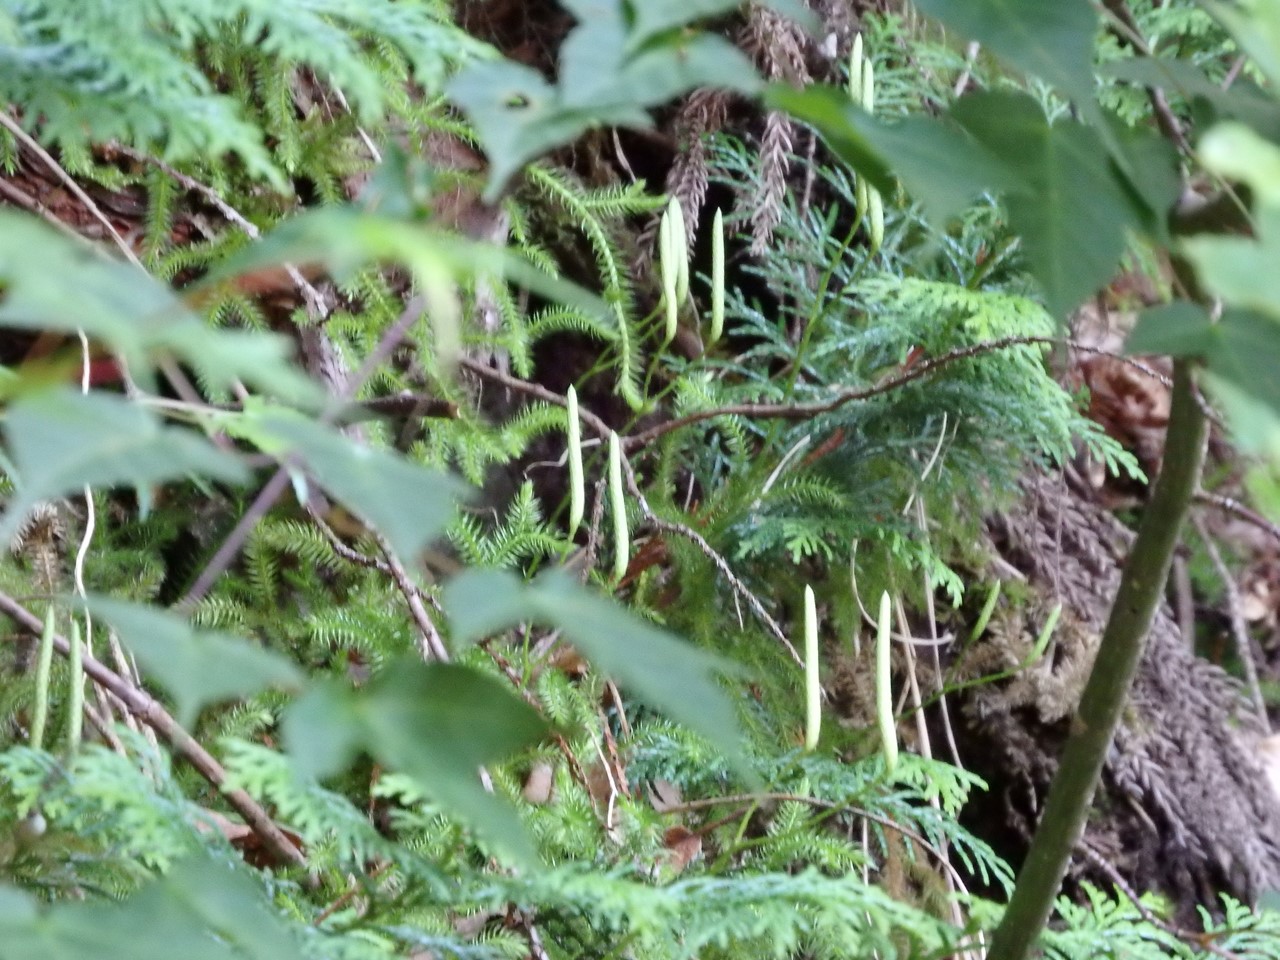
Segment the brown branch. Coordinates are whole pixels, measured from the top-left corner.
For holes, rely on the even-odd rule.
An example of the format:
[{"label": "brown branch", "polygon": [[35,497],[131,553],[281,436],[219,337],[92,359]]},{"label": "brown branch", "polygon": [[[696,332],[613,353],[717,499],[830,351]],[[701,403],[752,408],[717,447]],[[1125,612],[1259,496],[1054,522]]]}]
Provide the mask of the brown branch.
[{"label": "brown branch", "polygon": [[[1143,56],[1151,56],[1151,52],[1145,41],[1139,25],[1125,0],[1102,0],[1102,6],[1112,19],[1112,32],[1122,45],[1127,45]],[[1147,92],[1157,126],[1164,137],[1176,146],[1183,156],[1191,155],[1191,148],[1181,123],[1173,111],[1163,90],[1156,86],[1148,86]]]},{"label": "brown branch", "polygon": [[1031,336],[1012,336],[970,345],[921,362],[902,373],[884,379],[872,386],[839,390],[828,400],[805,403],[773,404],[737,404],[693,413],[659,424],[640,433],[623,439],[624,449],[629,450],[645,446],[669,433],[700,422],[725,416],[738,416],[762,419],[808,420],[851,403],[872,399],[934,374],[956,362],[1019,346],[1042,346],[1064,345],[1076,351],[1113,358],[1168,386],[1173,386],[1170,379],[1139,360],[1100,348],[1088,346],[1067,338]]},{"label": "brown branch", "polygon": [[424,592],[414,583],[404,566],[384,536],[376,533],[376,538],[386,560],[388,571],[407,604],[411,615],[421,634],[423,643],[421,649],[424,660],[436,659],[441,662],[449,662],[450,657],[442,638],[423,605]]},{"label": "brown branch", "polygon": [[1220,510],[1231,514],[1261,530],[1280,543],[1280,527],[1252,509],[1234,499],[1214,493],[1203,491],[1198,491],[1194,498],[1196,502],[1213,506]]},{"label": "brown branch", "polygon": [[[155,699],[95,658],[83,656],[83,668],[90,679],[110,693],[134,715],[167,741],[176,754],[188,762],[206,780],[223,794],[230,805],[279,860],[300,867],[306,867],[305,857],[250,795],[241,789],[225,790],[226,770]],[[5,593],[0,592],[0,611],[37,637],[44,631],[43,621]],[[56,633],[53,638],[54,647],[61,656],[68,656],[71,642]]]},{"label": "brown branch", "polygon": [[[1041,336],[1010,336],[961,347],[939,356],[921,361],[906,371],[871,386],[838,390],[827,400],[804,403],[773,404],[769,403],[735,404],[696,412],[658,424],[642,432],[620,438],[623,450],[629,452],[646,446],[667,434],[701,422],[727,416],[738,416],[762,419],[808,420],[851,403],[872,399],[934,374],[956,362],[1019,346],[1047,346],[1064,345],[1079,352],[1109,357],[1127,365],[1167,387],[1172,387],[1173,380],[1139,360],[1101,348],[1089,346],[1068,338]],[[567,406],[565,397],[535,383],[523,380],[468,358],[460,358],[459,365],[481,377],[498,383],[510,389],[559,406]],[[582,421],[602,438],[607,438],[612,429],[602,420],[585,409],[580,411]]]},{"label": "brown branch", "polygon": [[[175,607],[192,610],[235,559],[255,525],[271,508],[289,485],[290,462],[286,460],[262,489],[244,515],[200,574],[192,587]],[[347,399],[356,394],[400,342],[423,311],[425,304],[422,296],[415,296],[408,301],[400,317],[382,336],[354,376],[338,394],[331,398],[317,421],[322,425],[331,424],[340,415]]]},{"label": "brown branch", "polygon": [[1215,945],[1209,939],[1208,935],[1174,926],[1161,919],[1149,910],[1112,864],[1096,851],[1086,842],[1082,842],[1078,848],[1085,858],[1108,877],[1116,888],[1131,902],[1144,921],[1151,924],[1179,940],[1192,946],[1206,951],[1225,960],[1242,960],[1237,954]]}]

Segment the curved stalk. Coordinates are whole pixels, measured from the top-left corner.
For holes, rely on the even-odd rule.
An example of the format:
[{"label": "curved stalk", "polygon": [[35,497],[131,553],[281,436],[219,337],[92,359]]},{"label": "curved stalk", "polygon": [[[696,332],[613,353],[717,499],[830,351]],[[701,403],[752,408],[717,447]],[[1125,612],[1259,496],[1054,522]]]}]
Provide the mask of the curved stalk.
[{"label": "curved stalk", "polygon": [[1044,808],[1044,812],[1006,912],[993,937],[987,960],[1024,960],[1048,920],[1072,852],[1083,831],[1100,775],[1139,663],[1150,624],[1165,587],[1178,536],[1198,483],[1205,449],[1206,419],[1196,397],[1190,361],[1180,360],[1175,363],[1174,390],[1163,465],[1126,564],[1092,670]]}]

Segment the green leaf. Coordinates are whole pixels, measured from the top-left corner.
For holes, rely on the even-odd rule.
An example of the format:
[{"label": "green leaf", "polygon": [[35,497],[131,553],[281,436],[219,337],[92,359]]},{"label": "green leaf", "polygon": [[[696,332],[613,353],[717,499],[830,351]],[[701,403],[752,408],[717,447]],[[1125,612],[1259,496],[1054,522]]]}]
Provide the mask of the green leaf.
[{"label": "green leaf", "polygon": [[1099,19],[1087,0],[917,0],[915,6],[922,12],[945,24],[967,39],[979,41],[983,47],[1017,69],[1047,81],[1076,103],[1087,114],[1098,114],[1094,100],[1093,49]]},{"label": "green leaf", "polygon": [[1180,197],[1182,188],[1178,165],[1179,161],[1176,150],[1166,139],[1152,131],[1127,127],[1117,121],[1111,124],[1114,142],[1123,156],[1125,162],[1111,166],[1116,182],[1132,197],[1130,205],[1139,219],[1143,232],[1163,244],[1169,243],[1168,216]]},{"label": "green leaf", "polygon": [[96,596],[87,601],[90,613],[114,626],[125,646],[135,654],[145,673],[152,677],[174,697],[178,722],[189,727],[205,705],[247,697],[273,686],[295,688],[303,684],[303,675],[288,659],[243,639],[226,633],[197,630],[181,618],[148,606]]},{"label": "green leaf", "polygon": [[1100,65],[1097,71],[1105,76],[1146,87],[1157,87],[1181,95],[1204,122],[1195,124],[1197,128],[1207,129],[1212,121],[1236,119],[1246,123],[1260,133],[1271,138],[1280,137],[1280,109],[1275,100],[1246,79],[1240,78],[1227,90],[1208,76],[1203,69],[1189,60],[1152,57],[1132,57]]},{"label": "green leaf", "polygon": [[456,502],[467,490],[462,483],[442,472],[411,462],[395,452],[362,445],[332,429],[289,411],[277,410],[263,413],[256,427],[260,433],[275,437],[283,448],[300,457],[322,487],[383,534],[399,556],[409,562],[442,531],[454,516]]},{"label": "green leaf", "polygon": [[224,387],[240,381],[273,395],[299,401],[316,398],[320,390],[289,364],[293,345],[283,336],[253,332],[215,330],[205,326],[173,291],[133,265],[101,257],[82,244],[74,243],[34,218],[10,211],[0,211],[0,280],[5,292],[0,307],[0,323],[23,329],[59,331],[72,336],[81,330],[125,360],[135,378],[146,383],[152,366],[161,358],[173,357],[198,369],[210,383]]},{"label": "green leaf", "polygon": [[[742,6],[740,0],[632,0],[627,4],[632,10],[632,35],[635,43],[642,43],[656,34],[671,30],[697,20],[720,15],[734,10]],[[566,4],[571,9],[578,8],[575,13],[581,21],[592,15],[592,9],[597,4],[580,2]]]},{"label": "green leaf", "polygon": [[584,587],[562,572],[552,571],[540,577],[533,587],[533,598],[541,620],[559,627],[571,643],[644,701],[707,737],[731,756],[740,756],[741,744],[733,703],[716,681],[717,672],[733,672],[730,664],[630,614],[615,604]]},{"label": "green leaf", "polygon": [[1182,250],[1195,266],[1199,279],[1208,291],[1230,305],[1263,311],[1280,320],[1280,287],[1275,282],[1275,268],[1280,256],[1280,207],[1262,206],[1256,214],[1257,241],[1248,238],[1203,235],[1185,239]]},{"label": "green leaf", "polygon": [[203,282],[212,285],[245,273],[285,263],[322,264],[337,277],[351,276],[370,263],[392,262],[406,265],[420,282],[446,275],[461,281],[478,276],[498,276],[548,298],[580,308],[613,326],[617,320],[607,303],[581,287],[543,272],[515,253],[490,244],[479,243],[435,229],[425,224],[366,213],[354,207],[333,207],[309,211],[293,217],[253,245],[229,257]]},{"label": "green leaf", "polygon": [[597,125],[648,127],[650,122],[646,110],[699,87],[719,87],[750,93],[760,88],[753,64],[736,48],[721,37],[677,28],[708,13],[721,12],[738,5],[719,0],[691,0],[687,3],[651,0],[625,8],[622,0],[580,0],[567,5],[580,21],[561,46],[557,85],[529,67],[507,61],[473,64],[453,80],[447,92],[476,130],[490,160],[490,181],[484,197],[493,202],[508,179],[529,161]]},{"label": "green leaf", "polygon": [[981,147],[964,129],[949,121],[918,116],[889,122],[873,117],[852,103],[846,91],[837,87],[814,85],[798,90],[787,85],[773,85],[766,92],[766,101],[775,108],[784,110],[818,130],[832,149],[882,192],[892,193],[891,173],[901,179],[908,193],[922,204],[927,220],[941,228],[985,191],[998,189],[1010,179],[1009,169]]},{"label": "green leaf", "polygon": [[411,776],[447,811],[525,865],[533,865],[538,858],[512,806],[501,797],[484,791],[477,770],[540,741],[549,730],[539,715],[501,683],[467,667],[405,659],[389,665],[363,690],[349,690],[337,684],[321,685],[287,710],[283,722],[286,745],[302,770],[326,774],[342,768],[359,749],[367,752],[380,762]]},{"label": "green leaf", "polygon": [[282,728],[296,771],[303,777],[321,779],[336,776],[348,767],[365,748],[366,739],[362,726],[360,693],[338,679],[313,681],[304,694],[289,705],[282,719]]},{"label": "green leaf", "polygon": [[1280,379],[1275,374],[1280,368],[1280,318],[1250,310],[1228,308],[1211,328],[1212,340],[1207,354],[1209,371],[1216,376],[1268,405],[1273,415],[1280,413]]},{"label": "green leaf", "polygon": [[1061,318],[1110,279],[1127,244],[1127,231],[1140,229],[1143,224],[1096,131],[1071,120],[1049,126],[1039,105],[1025,94],[985,93],[964,97],[952,108],[952,116],[994,157],[1002,159],[1008,172],[1003,185],[1011,224],[1024,238],[1032,272],[1040,284],[1051,312]]},{"label": "green leaf", "polygon": [[531,160],[559,145],[571,141],[595,124],[643,126],[648,117],[636,108],[619,105],[608,111],[568,110],[561,102],[560,91],[530,67],[508,61],[473,64],[453,80],[448,89],[449,95],[467,117],[484,147],[490,163],[489,184],[485,194],[486,201],[493,202],[509,179]]},{"label": "green leaf", "polygon": [[32,506],[39,501],[67,494],[87,486],[104,487],[131,485],[143,490],[153,484],[193,474],[231,482],[244,482],[248,473],[237,458],[214,447],[207,439],[191,431],[164,426],[155,414],[139,404],[114,395],[95,393],[83,395],[68,388],[59,388],[21,398],[10,406],[4,421],[9,456],[17,474],[14,479],[17,490],[0,525],[0,541],[7,542]]},{"label": "green leaf", "polygon": [[443,603],[448,612],[454,636],[464,642],[471,642],[496,633],[520,621],[531,607],[524,582],[514,574],[504,570],[481,568],[471,568],[447,581],[443,591]]},{"label": "green leaf", "polygon": [[868,133],[876,127],[875,121],[859,107],[854,105],[845,91],[826,85],[815,85],[800,89],[784,84],[773,84],[765,90],[765,102],[772,109],[784,111],[815,128],[837,155],[883,193],[892,193],[893,184],[888,161]]},{"label": "green leaf", "polygon": [[1232,444],[1246,457],[1256,458],[1259,462],[1245,474],[1247,485],[1260,503],[1267,505],[1269,514],[1274,515],[1280,503],[1275,494],[1280,493],[1276,480],[1275,465],[1280,463],[1280,421],[1275,408],[1231,380],[1207,371],[1203,378],[1203,382],[1230,425]]},{"label": "green leaf", "polygon": [[1201,305],[1183,301],[1177,301],[1142,311],[1134,328],[1125,342],[1125,352],[1129,354],[1165,354],[1176,357],[1203,356],[1212,343],[1212,320]]},{"label": "green leaf", "polygon": [[1200,0],[1201,4],[1228,29],[1244,51],[1273,84],[1280,83],[1280,6],[1268,0],[1256,0],[1250,3],[1228,5],[1218,0]]},{"label": "green leaf", "polygon": [[0,960],[158,960],[173,960],[176,948],[184,960],[303,960],[304,953],[269,904],[260,886],[245,871],[235,870],[200,858],[179,864],[164,877],[151,882],[122,903],[107,899],[84,903],[61,903],[37,913],[34,900],[14,891],[0,891]]},{"label": "green leaf", "polygon": [[[1226,309],[1215,323],[1199,305],[1177,302],[1144,312],[1125,346],[1128,353],[1165,353],[1175,356],[1201,356],[1219,388],[1229,387],[1234,405],[1253,423],[1248,432],[1255,437],[1262,435],[1255,411],[1251,409],[1254,400],[1265,404],[1272,412],[1273,419],[1280,410],[1280,380],[1274,374],[1280,367],[1280,316],[1232,307]],[[1233,427],[1241,427],[1233,418]]]},{"label": "green leaf", "polygon": [[[1248,183],[1260,203],[1273,208],[1280,208],[1280,147],[1258,135],[1256,131],[1239,122],[1225,122],[1210,129],[1200,142],[1198,151],[1200,160],[1208,169],[1225,177]],[[1268,229],[1275,231],[1274,223],[1267,223]]]},{"label": "green leaf", "polygon": [[[550,571],[529,585],[521,584],[514,575],[492,571],[469,570],[451,580],[443,598],[457,637],[464,641],[473,640],[524,619],[557,627],[579,651],[631,690],[638,698],[699,732],[736,759],[741,757],[741,744],[733,704],[716,680],[716,674],[731,671],[732,667],[721,659],[683,642],[584,587],[561,571]],[[479,602],[488,592],[491,609],[482,609]]]}]

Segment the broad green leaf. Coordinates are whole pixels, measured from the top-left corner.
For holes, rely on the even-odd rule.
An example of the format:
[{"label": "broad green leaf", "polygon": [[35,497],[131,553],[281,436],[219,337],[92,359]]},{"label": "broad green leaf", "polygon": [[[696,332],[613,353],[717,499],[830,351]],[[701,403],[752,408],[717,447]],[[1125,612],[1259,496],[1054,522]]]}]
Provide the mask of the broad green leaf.
[{"label": "broad green leaf", "polygon": [[[1232,307],[1227,308],[1215,323],[1199,305],[1178,302],[1144,312],[1125,347],[1128,353],[1150,352],[1203,358],[1220,394],[1226,390],[1233,403],[1254,425],[1247,431],[1256,438],[1262,433],[1256,422],[1255,402],[1263,402],[1272,412],[1273,419],[1280,411],[1280,379],[1275,374],[1280,368],[1280,316]],[[1233,418],[1233,427],[1241,427]]]},{"label": "broad green leaf", "polygon": [[[627,4],[632,10],[632,33],[635,43],[642,43],[654,35],[699,20],[730,12],[742,6],[740,0],[630,0]],[[575,13],[581,19],[591,16],[590,7],[599,5],[580,2],[567,4],[571,9],[576,6],[582,8]]]},{"label": "broad green leaf", "polygon": [[1166,245],[1169,241],[1168,216],[1180,197],[1182,189],[1177,152],[1167,140],[1153,131],[1131,128],[1117,121],[1111,124],[1114,142],[1126,162],[1111,165],[1117,182],[1132,198],[1130,205],[1139,221],[1143,233]]},{"label": "broad green leaf", "polygon": [[617,323],[613,311],[601,299],[576,285],[545,273],[515,253],[495,246],[471,241],[421,224],[363,212],[356,207],[334,207],[310,211],[290,218],[261,241],[227,258],[205,282],[212,285],[243,273],[285,263],[319,263],[338,277],[349,276],[371,263],[392,262],[408,266],[420,282],[444,275],[462,280],[480,276],[498,276],[548,298],[579,307],[613,325]]},{"label": "broad green leaf", "polygon": [[427,664],[408,658],[387,666],[364,689],[352,690],[333,684],[318,686],[286,711],[283,724],[286,744],[302,770],[324,774],[343,768],[357,750],[365,751],[382,763],[412,777],[441,807],[527,866],[536,863],[536,854],[512,806],[499,796],[486,792],[478,776],[479,767],[502,760],[542,739],[549,729],[539,715],[501,683],[470,668],[449,664]]},{"label": "broad green leaf", "polygon": [[[1197,152],[1206,168],[1227,178],[1247,183],[1252,189],[1257,200],[1267,206],[1280,209],[1280,147],[1258,135],[1256,131],[1241,123],[1227,122],[1215,126],[1200,140]],[[1274,224],[1267,225],[1274,230]]]},{"label": "broad green leaf", "polygon": [[1126,354],[1165,354],[1177,357],[1202,356],[1209,350],[1212,342],[1212,320],[1201,305],[1183,301],[1179,301],[1144,310],[1125,343]]},{"label": "broad green leaf", "polygon": [[[646,42],[655,35],[693,22],[733,12],[743,6],[742,0],[627,0],[633,14],[633,35],[632,44],[637,46]],[[804,29],[815,35],[822,29],[822,20],[800,0],[762,0],[759,5],[770,8],[779,14],[791,19]],[[568,0],[564,5],[575,12],[580,20],[591,15],[592,0]]]},{"label": "broad green leaf", "polygon": [[1208,122],[1195,124],[1200,129],[1207,129],[1211,122],[1232,119],[1241,120],[1268,137],[1280,137],[1280,107],[1275,100],[1246,79],[1240,78],[1227,90],[1207,76],[1203,69],[1189,60],[1151,57],[1134,57],[1103,64],[1098,68],[1101,75],[1144,86],[1159,87],[1168,92],[1179,94],[1193,110],[1198,121],[1202,119]]},{"label": "broad green leaf", "polygon": [[1208,353],[1208,369],[1216,377],[1267,404],[1274,415],[1280,414],[1280,378],[1277,373],[1280,368],[1280,318],[1245,309],[1227,308],[1211,329],[1213,337]]},{"label": "broad green leaf", "polygon": [[814,85],[801,90],[785,84],[773,84],[765,90],[765,101],[773,109],[783,111],[812,126],[821,134],[833,151],[883,193],[892,193],[893,184],[888,161],[868,134],[876,124],[871,117],[851,102],[847,92],[831,86]]},{"label": "broad green leaf", "polygon": [[1208,291],[1230,305],[1265,312],[1280,320],[1280,286],[1276,282],[1276,267],[1280,260],[1280,207],[1264,206],[1256,214],[1257,240],[1240,237],[1202,235],[1186,239],[1182,246],[1187,257],[1195,265],[1199,279]]},{"label": "broad green leaf", "polygon": [[623,0],[574,0],[566,5],[579,21],[563,43],[555,85],[532,68],[506,61],[473,64],[453,80],[447,92],[476,130],[490,160],[490,181],[484,197],[493,202],[508,179],[530,160],[598,125],[646,127],[651,123],[646,110],[699,87],[718,87],[754,93],[760,84],[750,60],[721,37],[681,28],[691,20],[737,6],[721,0],[692,0],[686,3],[658,0],[625,5]]},{"label": "broad green leaf", "polygon": [[1261,461],[1248,471],[1248,483],[1252,491],[1259,481],[1263,482],[1272,511],[1280,507],[1280,500],[1272,495],[1280,490],[1276,485],[1275,466],[1280,463],[1280,420],[1276,408],[1232,380],[1215,374],[1210,370],[1204,375],[1203,380],[1215,403],[1230,424],[1232,444],[1245,456]]},{"label": "broad green leaf", "polygon": [[837,87],[813,85],[800,90],[786,85],[773,85],[767,90],[768,103],[815,127],[834,151],[882,192],[893,191],[889,173],[900,178],[908,194],[920,202],[929,221],[940,228],[987,190],[999,190],[1010,178],[1008,169],[973,140],[962,128],[948,121],[916,116],[887,123],[872,116],[853,104],[846,91]]},{"label": "broad green leaf", "polygon": [[1049,126],[1038,103],[1023,94],[985,93],[961,98],[952,109],[952,116],[994,157],[1004,160],[1009,172],[1004,189],[1011,224],[1024,238],[1032,272],[1039,282],[1051,312],[1061,318],[1111,278],[1127,243],[1127,231],[1141,229],[1141,220],[1097,132],[1081,124],[1065,120]]},{"label": "broad green leaf", "polygon": [[635,105],[613,105],[607,110],[570,110],[563,107],[559,89],[549,83],[535,69],[508,61],[475,64],[462,71],[448,86],[449,95],[467,117],[476,131],[490,162],[490,181],[484,197],[492,203],[510,178],[527,163],[561,144],[569,142],[594,125],[645,126],[648,116]]},{"label": "broad green leaf", "polygon": [[[454,578],[445,589],[444,601],[457,638],[468,642],[524,619],[558,627],[575,647],[642,700],[707,737],[735,759],[742,753],[733,704],[716,680],[716,673],[732,669],[727,663],[676,638],[582,586],[560,571],[551,571],[527,586],[512,574],[471,569]],[[492,597],[488,609],[478,603],[487,593]]]},{"label": "broad green leaf", "polygon": [[88,608],[95,618],[101,618],[115,628],[125,646],[135,654],[145,672],[173,696],[178,722],[190,727],[203,706],[246,697],[272,686],[295,688],[303,684],[303,675],[289,660],[242,638],[223,633],[195,629],[182,618],[151,607],[103,597],[90,598]]},{"label": "broad green leaf", "polygon": [[301,776],[318,779],[335,776],[347,768],[365,748],[366,739],[361,724],[361,692],[334,678],[312,682],[304,694],[289,705],[282,719],[282,728],[294,767]]},{"label": "broad green leaf", "polygon": [[122,903],[107,899],[79,903],[65,902],[38,911],[32,898],[13,892],[0,892],[0,960],[173,960],[176,955],[185,960],[302,960],[305,955],[249,873],[199,858],[181,863],[162,878],[152,881]]},{"label": "broad green leaf", "polygon": [[1280,83],[1280,3],[1275,0],[1245,0],[1245,2],[1229,4],[1216,0],[1200,0],[1201,5],[1222,23],[1252,60],[1273,84]]},{"label": "broad green leaf", "polygon": [[553,571],[538,578],[531,591],[540,620],[557,625],[574,646],[635,693],[637,697],[707,737],[735,759],[741,755],[741,740],[732,702],[716,680],[716,672],[731,672],[730,665],[623,610],[616,604],[582,586],[562,572]]},{"label": "broad green leaf", "polygon": [[639,96],[644,107],[658,106],[700,87],[724,88],[742,93],[756,93],[762,86],[753,65],[742,52],[722,37],[704,33],[696,33],[691,36],[676,35],[659,45],[650,44],[638,53],[625,65],[621,76],[619,94],[631,99]]},{"label": "broad green leaf", "polygon": [[276,438],[282,446],[300,457],[323,488],[383,534],[400,557],[410,562],[426,544],[439,535],[454,515],[455,503],[467,489],[458,481],[442,472],[416,464],[393,451],[368,447],[303,416],[280,410],[262,414],[257,431]]},{"label": "broad green leaf", "polygon": [[454,636],[464,642],[471,642],[500,631],[520,621],[532,609],[525,582],[509,571],[487,568],[471,568],[449,580],[443,590],[443,603],[448,612]]},{"label": "broad green leaf", "polygon": [[924,0],[916,0],[916,7],[968,39],[980,42],[984,48],[1018,69],[1047,81],[1076,103],[1086,114],[1097,114],[1094,98],[1093,47],[1099,25],[1097,16],[1088,0]]},{"label": "broad green leaf", "polygon": [[232,482],[244,482],[248,472],[236,457],[217,449],[207,439],[191,431],[164,426],[154,412],[116,395],[93,393],[83,395],[66,387],[23,397],[11,405],[3,419],[9,456],[17,475],[13,478],[17,489],[0,524],[0,541],[7,542],[32,506],[41,500],[61,496],[88,487],[136,486],[145,494],[149,485],[182,478],[191,474]]},{"label": "broad green leaf", "polygon": [[198,369],[209,384],[227,387],[238,380],[272,395],[299,401],[313,399],[320,391],[288,362],[293,349],[288,339],[274,334],[210,329],[171,290],[134,266],[95,255],[82,244],[73,243],[33,217],[0,210],[0,281],[5,293],[0,305],[0,320],[5,326],[62,332],[73,337],[79,329],[125,360],[136,379],[146,383],[157,360],[171,356]]}]

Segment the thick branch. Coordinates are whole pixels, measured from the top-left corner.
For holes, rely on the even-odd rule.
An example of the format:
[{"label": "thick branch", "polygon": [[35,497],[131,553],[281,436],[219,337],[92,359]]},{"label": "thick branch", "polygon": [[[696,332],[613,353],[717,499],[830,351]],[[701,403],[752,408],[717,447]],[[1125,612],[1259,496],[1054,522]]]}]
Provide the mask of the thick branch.
[{"label": "thick branch", "polygon": [[[220,791],[264,844],[280,861],[301,867],[307,866],[304,856],[249,794],[242,790],[223,790],[227,772],[155,699],[93,657],[83,656],[84,671],[93,681],[116,697],[129,711],[152,728],[169,743],[175,754],[186,760],[211,784]],[[11,597],[0,591],[0,611],[38,636],[45,626],[41,620]],[[55,634],[53,643],[60,655],[68,656],[71,644],[65,637]]]},{"label": "thick branch", "polygon": [[1005,915],[992,940],[987,960],[1023,960],[1049,918],[1072,852],[1082,834],[1100,775],[1141,657],[1153,615],[1162,596],[1179,534],[1199,480],[1208,423],[1199,403],[1189,362],[1181,359],[1175,364],[1175,383],[1163,465],[1120,582],[1102,640],[1038,828]]}]

